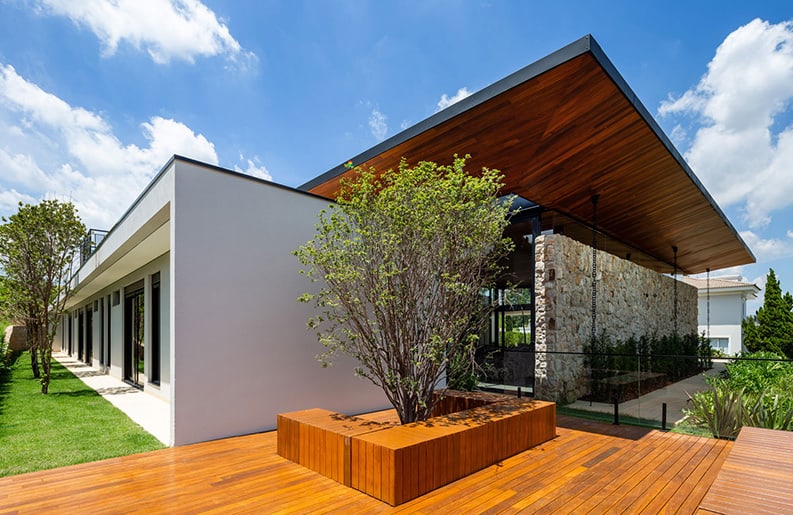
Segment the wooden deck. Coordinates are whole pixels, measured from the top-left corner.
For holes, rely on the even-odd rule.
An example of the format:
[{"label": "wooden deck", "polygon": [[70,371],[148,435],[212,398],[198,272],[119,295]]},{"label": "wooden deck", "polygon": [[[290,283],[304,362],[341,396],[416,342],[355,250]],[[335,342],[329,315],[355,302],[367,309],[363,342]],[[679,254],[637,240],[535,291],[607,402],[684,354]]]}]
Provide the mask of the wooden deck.
[{"label": "wooden deck", "polygon": [[[226,439],[0,479],[0,513],[230,513],[513,513],[518,511],[551,513],[660,512],[695,513],[733,445],[729,442],[623,426],[615,426],[559,416],[558,438],[484,469],[395,508],[276,455],[276,432]],[[371,420],[385,420],[394,415],[384,412],[370,415]]]},{"label": "wooden deck", "polygon": [[793,513],[793,432],[743,427],[729,455],[710,490],[701,504],[700,514],[774,514]]}]

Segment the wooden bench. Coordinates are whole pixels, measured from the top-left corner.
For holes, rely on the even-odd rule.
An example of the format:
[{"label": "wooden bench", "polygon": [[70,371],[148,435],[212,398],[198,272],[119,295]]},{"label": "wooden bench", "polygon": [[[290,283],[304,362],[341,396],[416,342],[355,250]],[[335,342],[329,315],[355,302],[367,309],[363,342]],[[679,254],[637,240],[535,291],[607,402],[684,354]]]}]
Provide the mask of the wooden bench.
[{"label": "wooden bench", "polygon": [[700,505],[697,513],[704,514],[717,513],[722,514],[765,513],[774,514],[793,512],[793,432],[750,427],[743,427],[722,467]]},{"label": "wooden bench", "polygon": [[315,408],[283,414],[277,416],[277,451],[279,455],[345,485],[350,486],[351,437],[395,426],[395,423],[376,422],[352,416],[348,416],[322,409]]},{"label": "wooden bench", "polygon": [[385,424],[337,414],[326,410],[312,409],[278,415],[278,454],[342,483],[393,505],[398,505],[555,437],[556,423],[554,403],[494,394],[451,392],[437,410],[442,412],[457,406],[477,405],[472,408],[431,418],[426,421],[403,425]]}]

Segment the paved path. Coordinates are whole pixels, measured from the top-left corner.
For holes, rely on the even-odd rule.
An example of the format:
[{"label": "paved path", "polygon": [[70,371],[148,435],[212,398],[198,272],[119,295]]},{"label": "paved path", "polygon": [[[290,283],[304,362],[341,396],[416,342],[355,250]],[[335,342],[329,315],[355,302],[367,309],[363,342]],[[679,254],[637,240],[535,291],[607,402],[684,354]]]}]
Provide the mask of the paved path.
[{"label": "paved path", "polygon": [[93,389],[118,408],[144,429],[166,445],[170,445],[170,405],[165,401],[143,391],[133,387],[118,379],[110,376],[62,352],[53,352],[53,357],[88,386]]},{"label": "paved path", "polygon": [[[710,388],[704,379],[704,375],[715,375],[720,373],[725,367],[723,362],[714,362],[712,369],[708,371],[667,386],[663,388],[642,396],[637,399],[624,402],[619,405],[619,414],[658,421],[662,421],[662,404],[667,403],[667,420],[669,428],[684,418],[683,409],[689,407],[688,394],[706,390]],[[576,409],[613,414],[613,404],[607,403],[601,403],[579,400],[567,406]]]}]

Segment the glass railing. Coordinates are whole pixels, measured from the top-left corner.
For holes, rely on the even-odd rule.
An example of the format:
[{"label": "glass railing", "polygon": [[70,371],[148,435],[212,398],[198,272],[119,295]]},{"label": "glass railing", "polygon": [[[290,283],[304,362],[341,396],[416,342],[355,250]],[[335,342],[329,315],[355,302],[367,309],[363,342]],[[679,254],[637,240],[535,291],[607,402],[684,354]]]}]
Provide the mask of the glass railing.
[{"label": "glass railing", "polygon": [[[745,353],[738,356],[715,355],[708,347],[699,345],[691,352],[671,352],[680,342],[670,341],[664,353],[639,348],[631,352],[581,352],[531,351],[527,349],[507,349],[477,358],[482,367],[479,388],[515,394],[519,388],[522,395],[557,401],[559,413],[593,418],[616,423],[629,423],[669,430],[676,425],[690,426],[696,432],[697,426],[705,436],[730,437],[730,426],[752,425],[793,431],[793,361],[772,353]],[[733,421],[715,420],[726,417],[733,417]]]},{"label": "glass railing", "polygon": [[90,229],[87,236],[80,245],[80,265],[86,262],[96,249],[107,234],[109,232],[104,230]]}]

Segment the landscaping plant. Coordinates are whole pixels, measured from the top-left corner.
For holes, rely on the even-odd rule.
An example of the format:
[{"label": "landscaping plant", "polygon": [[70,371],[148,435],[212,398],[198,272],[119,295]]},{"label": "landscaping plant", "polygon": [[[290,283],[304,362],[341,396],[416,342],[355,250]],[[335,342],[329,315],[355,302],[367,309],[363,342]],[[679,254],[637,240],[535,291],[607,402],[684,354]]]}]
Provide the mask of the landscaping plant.
[{"label": "landscaping plant", "polygon": [[693,425],[707,429],[713,436],[720,438],[736,438],[742,426],[760,427],[781,430],[793,430],[793,363],[782,360],[779,355],[764,351],[739,356],[728,363],[722,376],[705,378],[711,386],[711,390],[690,395],[691,408],[684,410],[687,418]]},{"label": "landscaping plant", "polygon": [[3,223],[0,227],[0,267],[2,271],[2,310],[9,319],[23,321],[26,327],[33,374],[41,382],[41,393],[48,393],[50,379],[52,341],[65,308],[65,302],[70,292],[72,261],[79,245],[86,236],[86,230],[76,213],[73,203],[45,200],[35,205],[19,203],[18,213],[2,219]]},{"label": "landscaping plant", "polygon": [[500,270],[499,261],[512,249],[512,242],[502,234],[508,224],[510,201],[499,199],[502,175],[496,170],[483,169],[477,176],[465,172],[465,159],[455,156],[451,166],[424,161],[410,167],[403,159],[398,168],[378,174],[373,170],[355,169],[352,179],[343,179],[336,203],[320,213],[315,237],[295,252],[305,268],[302,272],[316,283],[316,289],[298,299],[315,304],[317,314],[308,321],[327,351],[318,357],[327,366],[336,352],[346,352],[360,363],[355,372],[382,388],[404,424],[429,417],[434,403],[433,393],[450,365],[471,363],[471,349],[489,309],[482,305],[480,291],[492,285]]}]

